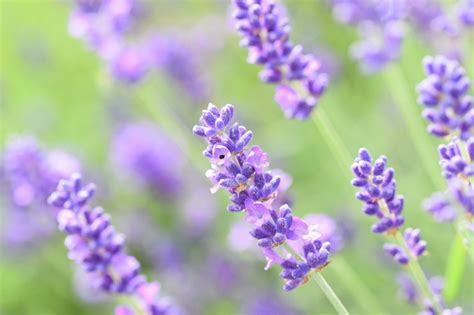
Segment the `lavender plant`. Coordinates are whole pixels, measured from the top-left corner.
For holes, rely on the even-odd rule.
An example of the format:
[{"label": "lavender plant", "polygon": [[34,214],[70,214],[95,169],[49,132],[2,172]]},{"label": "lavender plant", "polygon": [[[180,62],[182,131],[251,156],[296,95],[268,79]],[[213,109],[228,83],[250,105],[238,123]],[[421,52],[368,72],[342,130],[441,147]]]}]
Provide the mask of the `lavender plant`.
[{"label": "lavender plant", "polygon": [[426,252],[427,243],[421,237],[420,229],[406,228],[402,236],[400,229],[404,224],[405,220],[402,214],[404,206],[404,201],[403,196],[397,194],[393,168],[387,167],[387,157],[381,156],[374,161],[367,149],[361,148],[352,168],[355,177],[351,184],[359,189],[355,197],[364,203],[363,209],[365,214],[376,217],[378,221],[372,227],[373,232],[379,234],[385,234],[390,241],[384,245],[384,249],[397,263],[409,267],[412,276],[426,299],[426,314],[455,314],[453,310],[447,309],[439,300],[437,296],[430,287],[425,275],[418,262],[418,261]]},{"label": "lavender plant", "polygon": [[202,154],[210,160],[212,168],[205,173],[214,185],[211,191],[215,192],[222,187],[230,193],[230,205],[226,208],[231,212],[242,212],[246,214],[245,220],[255,226],[250,233],[256,240],[267,260],[266,270],[275,264],[281,265],[282,270],[279,276],[285,280],[284,289],[288,291],[292,290],[307,282],[313,275],[339,314],[348,314],[346,309],[321,275],[322,269],[328,264],[331,247],[329,242],[321,242],[317,227],[309,225],[303,220],[292,213],[292,209],[286,203],[278,209],[273,208],[273,203],[277,195],[277,190],[280,184],[280,178],[275,176],[268,170],[269,164],[267,154],[258,146],[248,147],[254,133],[237,123],[231,124],[235,108],[231,105],[227,105],[220,109],[210,103],[207,109],[203,111],[199,125],[194,126],[193,133],[198,136],[207,139],[208,145]]},{"label": "lavender plant", "polygon": [[474,99],[467,94],[470,87],[470,80],[465,74],[464,70],[457,61],[441,56],[434,57],[426,56],[423,61],[426,78],[418,84],[417,89],[419,95],[418,102],[426,107],[423,112],[423,116],[429,123],[428,130],[432,135],[443,138],[446,137],[459,137],[463,140],[466,140],[473,135],[474,130],[474,110],[473,105]]},{"label": "lavender plant", "polygon": [[317,104],[319,99],[326,89],[329,80],[328,75],[322,72],[319,60],[313,55],[304,53],[301,46],[292,44],[289,40],[290,32],[290,27],[282,5],[278,5],[272,0],[234,0],[234,7],[235,27],[242,37],[240,43],[242,47],[247,47],[249,51],[247,62],[261,65],[265,68],[260,73],[260,77],[263,82],[277,85],[275,99],[287,117],[303,120],[308,118]]},{"label": "lavender plant", "polygon": [[[474,256],[474,234],[471,229],[474,212],[474,192],[471,181],[474,174],[474,99],[468,93],[470,86],[470,81],[464,70],[457,61],[441,56],[432,57],[426,56],[423,61],[426,77],[417,87],[419,95],[418,102],[426,107],[423,112],[423,116],[429,122],[428,132],[437,137],[450,141],[439,146],[440,163],[442,173],[448,184],[448,189],[443,193],[437,192],[425,202],[425,209],[432,214],[437,221],[442,222],[460,221],[457,225],[463,235],[469,252]],[[465,215],[466,220],[458,220],[460,213]]]},{"label": "lavender plant", "polygon": [[136,258],[126,254],[124,248],[125,236],[116,232],[111,224],[109,215],[100,207],[92,208],[89,203],[93,196],[96,188],[94,184],[83,185],[79,174],[75,173],[67,180],[60,180],[56,191],[52,193],[48,199],[48,204],[60,209],[57,216],[58,228],[67,234],[65,244],[69,251],[68,257],[79,265],[86,272],[93,287],[110,294],[122,294],[135,298],[138,311],[123,305],[118,306],[115,311],[116,315],[155,314],[178,314],[179,312],[170,302],[162,298],[157,298],[160,287],[159,282],[147,282],[145,277],[140,272],[140,264]]}]

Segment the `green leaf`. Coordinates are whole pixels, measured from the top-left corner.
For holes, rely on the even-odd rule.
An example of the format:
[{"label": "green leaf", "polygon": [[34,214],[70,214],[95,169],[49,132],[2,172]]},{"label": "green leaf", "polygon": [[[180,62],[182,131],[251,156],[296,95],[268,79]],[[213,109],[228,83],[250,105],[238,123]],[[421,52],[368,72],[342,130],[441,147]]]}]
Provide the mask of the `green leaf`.
[{"label": "green leaf", "polygon": [[462,237],[458,234],[454,240],[452,245],[448,259],[447,265],[445,273],[445,281],[444,296],[447,302],[452,301],[458,293],[464,272],[466,251],[464,247]]}]

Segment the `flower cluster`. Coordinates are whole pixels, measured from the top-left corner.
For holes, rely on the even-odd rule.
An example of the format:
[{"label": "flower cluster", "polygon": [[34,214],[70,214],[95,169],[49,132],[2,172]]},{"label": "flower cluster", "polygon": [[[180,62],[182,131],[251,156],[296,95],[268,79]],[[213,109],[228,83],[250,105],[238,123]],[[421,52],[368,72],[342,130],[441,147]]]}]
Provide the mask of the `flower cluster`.
[{"label": "flower cluster", "polygon": [[417,89],[419,95],[418,102],[426,107],[422,114],[429,123],[428,131],[436,137],[459,136],[464,141],[472,135],[474,126],[474,117],[473,98],[467,94],[470,86],[470,80],[465,74],[464,70],[456,60],[452,60],[442,56],[433,57],[427,56],[423,61],[426,78],[418,84]]},{"label": "flower cluster", "polygon": [[[463,178],[467,180],[470,177],[474,176],[474,137],[470,137],[465,143],[456,138],[446,145],[440,145],[439,150],[440,160],[440,164],[443,170],[443,175],[447,180],[457,177]],[[465,157],[463,152],[466,152]]]},{"label": "flower cluster", "polygon": [[359,62],[361,67],[364,72],[371,73],[381,70],[384,66],[398,58],[400,54],[404,37],[404,19],[407,9],[404,1],[380,1],[376,2],[368,0],[332,0],[333,12],[336,19],[343,23],[357,26],[360,34],[360,40],[351,46],[351,54],[353,58]]},{"label": "flower cluster", "polygon": [[[124,250],[125,236],[117,233],[111,224],[109,215],[100,207],[90,208],[89,203],[95,192],[95,184],[82,185],[80,174],[76,173],[67,180],[60,180],[56,191],[52,193],[48,199],[48,203],[59,209],[57,220],[59,229],[68,235],[66,239],[65,244],[69,251],[68,257],[82,267],[87,274],[93,287],[109,293],[117,293],[136,296],[145,314],[176,314],[174,309],[168,302],[156,299],[159,289],[158,282],[148,283],[144,276],[140,274],[140,264],[135,257],[127,255]],[[121,306],[116,309],[116,315],[130,315],[135,314],[129,307]]]},{"label": "flower cluster", "polygon": [[307,119],[317,104],[319,98],[324,92],[328,84],[328,75],[322,72],[319,60],[311,54],[304,54],[301,46],[295,46],[289,41],[290,27],[283,8],[279,6],[272,0],[234,0],[235,7],[234,16],[236,21],[235,27],[242,37],[240,45],[249,49],[248,62],[261,65],[265,68],[260,72],[261,81],[272,84],[278,84],[275,99],[287,117],[299,119]]},{"label": "flower cluster", "polygon": [[111,155],[120,170],[124,170],[130,173],[149,186],[153,191],[165,196],[175,196],[178,192],[182,185],[181,180],[178,175],[182,169],[183,163],[178,147],[159,129],[148,122],[129,124],[122,126],[114,137],[111,150]]},{"label": "flower cluster", "polygon": [[69,25],[69,30],[72,36],[82,39],[94,51],[105,61],[114,77],[126,83],[135,83],[141,80],[154,68],[158,69],[169,76],[192,97],[203,98],[207,90],[206,83],[198,74],[198,66],[199,60],[188,52],[191,46],[174,36],[166,36],[153,32],[134,42],[128,39],[128,34],[135,30],[135,26],[140,23],[139,18],[143,18],[143,3],[138,0],[77,0],[77,6],[70,18]]},{"label": "flower cluster", "polygon": [[2,238],[7,246],[16,247],[37,241],[50,234],[54,229],[51,218],[54,214],[47,210],[47,205],[46,201],[49,194],[54,188],[58,180],[79,170],[79,162],[71,155],[61,150],[43,150],[34,138],[25,136],[9,139],[6,145],[1,167],[2,194],[7,203],[5,218],[4,234]]},{"label": "flower cluster", "polygon": [[283,269],[280,276],[287,281],[283,289],[291,290],[306,282],[313,272],[318,272],[328,263],[330,248],[330,242],[321,242],[316,226],[307,224],[304,220],[294,215],[288,205],[284,204],[277,210],[274,203],[281,180],[267,169],[269,165],[266,153],[258,146],[248,147],[253,134],[243,126],[236,123],[231,126],[234,110],[233,105],[227,105],[220,109],[210,103],[208,109],[203,111],[199,124],[193,128],[193,134],[207,139],[208,146],[203,153],[212,163],[212,167],[206,174],[215,186],[210,191],[215,192],[220,188],[227,190],[231,195],[231,203],[228,207],[229,212],[246,212],[245,220],[255,226],[250,232],[264,252],[268,263],[267,268],[276,263],[281,265]]},{"label": "flower cluster", "polygon": [[403,46],[405,29],[408,24],[415,26],[416,30],[423,39],[431,44],[435,50],[458,59],[462,59],[461,46],[461,38],[462,26],[472,26],[474,1],[470,0],[459,3],[458,8],[459,21],[451,14],[449,8],[444,8],[441,2],[436,0],[416,1],[402,1],[384,0],[380,1],[366,0],[330,0],[335,18],[341,22],[358,28],[360,35],[360,40],[352,45],[350,51],[353,58],[359,62],[362,70],[368,73],[376,72],[382,69],[388,64],[398,59],[402,51]]},{"label": "flower cluster", "polygon": [[[378,222],[372,226],[373,233],[385,233],[389,235],[395,235],[399,233],[399,228],[403,225],[405,221],[402,215],[404,204],[404,197],[396,194],[396,182],[394,178],[394,170],[391,168],[387,168],[387,159],[384,155],[373,161],[368,149],[362,148],[352,167],[355,177],[352,181],[352,185],[359,188],[359,192],[356,193],[356,198],[364,202],[364,213],[370,216],[374,216],[378,218]],[[384,249],[389,254],[400,264],[408,264],[410,261],[410,257],[414,259],[423,255],[426,249],[426,242],[421,239],[419,229],[406,228],[404,235],[404,243],[399,245],[391,244],[385,244]]]},{"label": "flower cluster", "polygon": [[367,215],[377,217],[379,221],[372,226],[372,231],[376,233],[382,233],[387,232],[391,234],[395,233],[400,226],[404,224],[404,218],[402,215],[404,204],[404,197],[396,195],[396,183],[394,179],[394,170],[391,168],[386,168],[387,158],[384,156],[379,157],[372,165],[372,158],[366,149],[360,149],[358,157],[352,166],[352,170],[356,177],[352,182],[353,186],[361,188],[356,195],[357,198],[365,203],[364,207],[364,211]]}]

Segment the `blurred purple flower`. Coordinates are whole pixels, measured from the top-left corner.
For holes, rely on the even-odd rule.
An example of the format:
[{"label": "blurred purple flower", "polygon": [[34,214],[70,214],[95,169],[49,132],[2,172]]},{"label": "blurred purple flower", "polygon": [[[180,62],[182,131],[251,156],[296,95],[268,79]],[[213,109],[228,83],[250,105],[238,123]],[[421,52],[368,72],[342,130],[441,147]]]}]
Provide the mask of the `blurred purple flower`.
[{"label": "blurred purple flower", "polygon": [[244,315],[300,315],[303,314],[292,305],[287,302],[281,297],[276,294],[268,294],[263,295],[258,295],[250,300],[246,305],[242,313]]},{"label": "blurred purple flower", "polygon": [[79,162],[72,156],[61,150],[53,150],[49,151],[43,150],[34,138],[25,136],[8,139],[3,155],[1,175],[2,179],[2,192],[5,203],[5,218],[2,228],[2,244],[12,248],[18,248],[28,244],[33,246],[54,232],[54,213],[49,210],[46,203],[48,195],[53,191],[58,180],[80,170]]},{"label": "blurred purple flower", "polygon": [[111,151],[111,158],[121,170],[124,170],[152,188],[155,191],[166,197],[174,198],[182,186],[182,181],[180,177],[184,162],[181,153],[176,145],[159,129],[149,122],[141,122],[122,126],[113,139]]},{"label": "blurred purple flower", "polygon": [[474,25],[474,0],[464,0],[459,3],[458,8],[458,15],[461,22],[464,26],[469,27],[473,27]]}]

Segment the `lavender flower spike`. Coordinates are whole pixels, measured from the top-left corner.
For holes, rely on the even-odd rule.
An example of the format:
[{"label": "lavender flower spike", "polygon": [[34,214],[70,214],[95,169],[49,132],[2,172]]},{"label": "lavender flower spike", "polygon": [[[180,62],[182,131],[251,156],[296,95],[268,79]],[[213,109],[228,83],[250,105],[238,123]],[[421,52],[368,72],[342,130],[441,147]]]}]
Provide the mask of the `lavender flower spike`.
[{"label": "lavender flower spike", "polygon": [[[364,202],[364,211],[367,215],[377,217],[378,221],[372,227],[373,233],[384,233],[394,236],[399,233],[399,229],[405,222],[402,212],[404,204],[404,197],[396,194],[396,183],[394,177],[394,170],[391,168],[387,168],[387,158],[383,155],[373,162],[368,149],[362,148],[352,167],[355,178],[352,182],[353,186],[358,187],[360,191],[356,193],[356,198]],[[419,229],[406,228],[403,243],[399,245],[391,244],[384,244],[384,250],[400,264],[405,265],[409,263],[411,259],[415,259],[421,256],[426,250],[426,242],[421,239]]]},{"label": "lavender flower spike", "polygon": [[402,215],[404,204],[404,197],[396,195],[396,183],[394,179],[394,170],[391,168],[386,168],[387,158],[381,155],[372,166],[372,158],[367,149],[364,148],[359,150],[359,155],[352,166],[352,170],[356,177],[352,182],[353,186],[357,187],[360,189],[356,196],[356,198],[364,202],[364,213],[368,215],[377,217],[378,222],[372,226],[373,233],[382,233],[395,234],[400,226],[404,224],[404,218]]},{"label": "lavender flower spike", "polygon": [[200,124],[193,128],[193,134],[207,139],[208,145],[202,154],[210,160],[212,167],[206,174],[213,184],[212,193],[221,188],[227,190],[231,195],[230,199],[231,203],[227,208],[229,212],[246,212],[245,220],[253,226],[250,233],[261,248],[267,260],[267,268],[274,264],[279,264],[283,269],[280,275],[286,282],[283,288],[288,291],[294,289],[307,281],[313,272],[318,272],[328,264],[331,244],[321,240],[315,224],[311,225],[293,214],[292,209],[286,204],[280,205],[277,198],[281,179],[271,171],[267,169],[269,165],[267,155],[259,146],[249,146],[253,134],[243,126],[236,123],[231,125],[234,109],[232,105],[227,105],[220,109],[211,104],[204,110],[200,120]]},{"label": "lavender flower spike", "polygon": [[[65,242],[66,246],[69,250],[68,257],[76,262],[90,277],[93,287],[108,293],[117,293],[135,296],[141,309],[139,314],[164,314],[169,315],[177,312],[167,301],[155,299],[159,289],[159,283],[148,283],[144,276],[140,274],[140,264],[135,257],[127,255],[124,250],[125,236],[117,233],[110,222],[110,216],[100,207],[91,208],[88,203],[92,199],[96,188],[94,184],[82,185],[81,177],[77,172],[67,180],[61,180],[58,185],[57,190],[50,195],[48,203],[60,209],[57,216],[58,228],[68,235]],[[133,310],[123,305],[116,308],[116,315],[131,315],[135,314]]]},{"label": "lavender flower spike", "polygon": [[426,56],[423,61],[426,77],[423,81],[418,84],[417,89],[419,95],[418,102],[426,107],[422,114],[429,123],[428,131],[435,136],[439,137],[454,136],[459,136],[462,140],[466,140],[473,134],[474,120],[473,98],[467,94],[470,87],[470,80],[465,74],[464,70],[456,60],[449,59],[443,56],[434,57]]},{"label": "lavender flower spike", "polygon": [[260,72],[261,81],[272,84],[278,84],[275,99],[287,117],[303,120],[307,119],[315,107],[320,96],[324,93],[329,81],[327,74],[321,72],[321,66],[319,60],[312,55],[303,53],[303,48],[292,44],[289,40],[290,28],[287,18],[281,5],[277,5],[273,0],[234,0],[235,7],[234,16],[236,21],[235,26],[242,38],[239,44],[249,49],[248,58],[249,63],[262,65],[264,69]]}]

